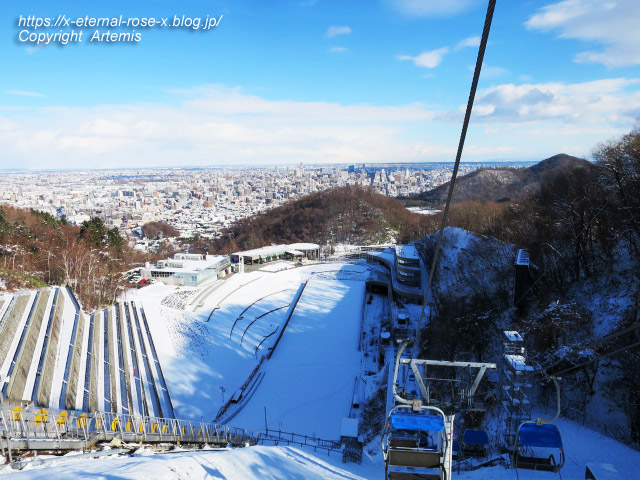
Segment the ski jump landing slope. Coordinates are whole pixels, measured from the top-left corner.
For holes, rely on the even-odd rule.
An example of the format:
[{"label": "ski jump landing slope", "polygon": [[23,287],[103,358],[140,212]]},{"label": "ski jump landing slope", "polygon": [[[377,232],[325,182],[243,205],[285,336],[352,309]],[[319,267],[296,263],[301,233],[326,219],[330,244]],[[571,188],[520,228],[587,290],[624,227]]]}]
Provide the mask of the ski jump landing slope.
[{"label": "ski jump landing slope", "polygon": [[300,299],[281,341],[270,360],[264,364],[265,376],[257,391],[233,421],[234,425],[256,430],[265,428],[265,406],[268,428],[334,439],[339,438],[342,417],[348,416],[355,377],[358,373],[361,355],[357,348],[358,344],[361,312],[365,288],[365,281],[332,280],[313,277],[309,281]]}]

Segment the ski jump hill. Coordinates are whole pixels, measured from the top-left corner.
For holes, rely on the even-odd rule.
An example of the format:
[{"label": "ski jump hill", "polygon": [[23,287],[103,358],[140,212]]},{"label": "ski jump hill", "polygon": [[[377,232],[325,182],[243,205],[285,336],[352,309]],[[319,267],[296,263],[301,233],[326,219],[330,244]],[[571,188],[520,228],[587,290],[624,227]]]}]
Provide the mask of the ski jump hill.
[{"label": "ski jump hill", "polygon": [[359,339],[367,269],[366,265],[324,264],[274,272],[262,271],[233,276],[225,281],[197,288],[154,285],[129,294],[115,305],[87,314],[67,286],[0,294],[0,391],[5,402],[49,409],[213,421],[251,429],[280,429],[332,439],[339,438],[341,420],[350,413],[354,379],[360,369]]}]

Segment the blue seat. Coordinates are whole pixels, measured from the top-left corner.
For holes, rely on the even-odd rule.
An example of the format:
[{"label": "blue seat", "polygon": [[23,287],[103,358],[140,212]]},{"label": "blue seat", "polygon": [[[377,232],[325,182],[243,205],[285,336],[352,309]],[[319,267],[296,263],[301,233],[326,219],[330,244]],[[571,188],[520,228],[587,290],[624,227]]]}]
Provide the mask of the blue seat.
[{"label": "blue seat", "polygon": [[[539,425],[534,422],[525,422],[520,426],[517,439],[518,443],[513,453],[512,460],[515,468],[520,468],[556,472],[560,471],[565,461],[561,435],[558,427],[553,424],[545,424]],[[553,453],[549,454],[549,450],[556,450],[559,457],[559,462],[556,458]]]}]

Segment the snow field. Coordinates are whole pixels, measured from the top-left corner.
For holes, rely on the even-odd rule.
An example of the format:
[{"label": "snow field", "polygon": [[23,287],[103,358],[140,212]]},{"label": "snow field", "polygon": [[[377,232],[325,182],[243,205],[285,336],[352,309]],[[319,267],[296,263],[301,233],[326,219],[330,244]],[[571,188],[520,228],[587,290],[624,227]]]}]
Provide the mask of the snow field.
[{"label": "snow field", "polygon": [[[183,290],[194,290],[189,287],[177,287],[155,284],[128,295],[129,299],[139,301],[144,309],[175,410],[176,417],[212,420],[226,400],[243,384],[276,337],[277,333],[267,339],[256,354],[256,348],[264,338],[273,333],[285,320],[287,308],[279,308],[288,304],[301,283],[311,278],[333,280],[341,279],[364,281],[370,270],[364,265],[318,264],[273,273],[258,271],[231,276],[198,302],[203,304],[194,312],[162,305],[164,298]],[[350,346],[357,347],[357,337]]]},{"label": "snow field", "polygon": [[369,462],[362,465],[343,464],[340,457],[335,454],[328,456],[305,448],[287,447],[269,447],[260,446],[239,449],[163,454],[140,454],[132,456],[74,460],[71,456],[61,457],[53,466],[41,467],[28,467],[22,471],[11,471],[9,478],[34,480],[38,479],[57,480],[96,478],[107,480],[146,479],[179,480],[191,479],[246,480],[351,480],[382,479],[383,473],[379,475],[379,468]]},{"label": "snow field", "polygon": [[253,430],[264,429],[265,406],[268,429],[277,429],[329,439],[339,438],[342,418],[349,415],[354,381],[359,372],[361,354],[357,351],[361,310],[364,293],[364,283],[311,278],[300,299],[281,342],[270,360],[263,365],[265,377],[255,394],[233,421],[235,425]]}]

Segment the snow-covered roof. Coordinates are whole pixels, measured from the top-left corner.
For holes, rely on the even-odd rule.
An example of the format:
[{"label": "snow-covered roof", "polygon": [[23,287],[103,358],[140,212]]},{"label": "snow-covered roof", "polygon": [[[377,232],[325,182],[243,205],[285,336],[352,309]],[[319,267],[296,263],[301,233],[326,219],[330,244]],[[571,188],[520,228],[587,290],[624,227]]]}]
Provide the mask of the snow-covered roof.
[{"label": "snow-covered roof", "polygon": [[160,270],[164,272],[177,273],[183,273],[198,272],[204,270],[216,268],[219,264],[223,262],[227,257],[223,255],[206,255],[205,258],[200,260],[175,258],[166,260],[166,266],[154,265],[147,270],[153,270],[155,271]]},{"label": "snow-covered roof", "polygon": [[533,367],[526,364],[525,356],[518,355],[506,354],[505,357],[507,361],[514,370],[519,371],[533,371],[534,369]]},{"label": "snow-covered roof", "polygon": [[523,266],[527,266],[530,264],[530,260],[529,253],[527,250],[523,249],[519,249],[517,252],[515,264],[518,265]]},{"label": "snow-covered roof", "polygon": [[249,250],[245,251],[234,252],[233,255],[236,256],[250,257],[280,254],[284,253],[288,245],[270,245],[272,246],[267,246]]},{"label": "snow-covered roof", "polygon": [[593,477],[599,480],[619,480],[622,478],[617,470],[614,465],[607,463],[586,463],[586,468],[595,476]]},{"label": "snow-covered roof", "polygon": [[415,245],[409,244],[407,245],[396,245],[395,250],[396,256],[403,258],[414,259],[419,260],[418,252]]},{"label": "snow-covered roof", "polygon": [[520,335],[518,331],[504,331],[504,335],[505,335],[508,341],[515,342],[522,342],[523,340],[522,336]]},{"label": "snow-covered roof", "polygon": [[385,260],[391,265],[392,265],[394,261],[394,257],[389,248],[384,251],[373,251],[367,252],[369,255],[380,258]]},{"label": "snow-covered roof", "polygon": [[311,243],[292,243],[294,244],[289,244],[288,247],[298,250],[303,250],[301,251],[310,250],[316,250],[320,248],[321,247],[317,244]]},{"label": "snow-covered roof", "polygon": [[316,250],[320,248],[319,245],[311,243],[292,243],[294,244],[282,245],[275,245],[267,246],[245,251],[234,252],[233,255],[236,256],[251,257],[264,256],[288,253],[295,251],[295,255],[300,255],[309,250]]},{"label": "snow-covered roof", "polygon": [[359,423],[357,419],[353,418],[346,418],[346,417],[342,419],[340,437],[347,437],[358,438],[358,431]]}]

